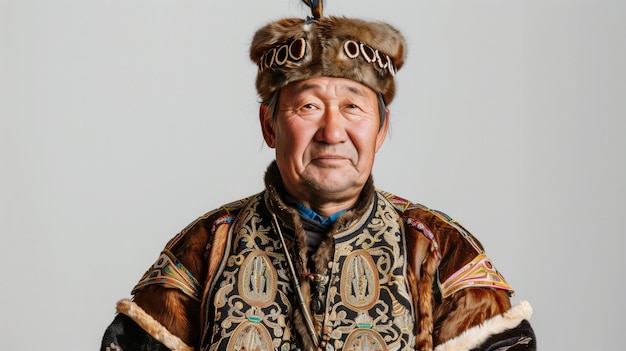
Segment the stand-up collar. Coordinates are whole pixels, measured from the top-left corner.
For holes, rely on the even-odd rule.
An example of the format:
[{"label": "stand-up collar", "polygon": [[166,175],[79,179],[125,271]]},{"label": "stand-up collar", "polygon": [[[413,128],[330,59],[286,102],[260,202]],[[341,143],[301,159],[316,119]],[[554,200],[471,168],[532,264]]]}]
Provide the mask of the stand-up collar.
[{"label": "stand-up collar", "polygon": [[[286,224],[293,229],[294,225],[293,217],[300,217],[297,208],[298,201],[290,196],[287,192],[281,177],[277,164],[274,160],[268,167],[264,178],[266,187],[268,207]],[[356,221],[362,217],[369,208],[374,198],[375,190],[372,176],[370,175],[362,190],[354,207],[348,209],[336,219],[329,234],[333,234],[344,230]]]}]

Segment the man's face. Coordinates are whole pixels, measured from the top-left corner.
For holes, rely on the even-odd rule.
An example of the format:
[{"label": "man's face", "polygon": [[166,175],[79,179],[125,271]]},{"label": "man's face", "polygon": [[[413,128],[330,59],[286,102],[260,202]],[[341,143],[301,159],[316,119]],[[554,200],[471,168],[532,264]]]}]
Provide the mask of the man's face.
[{"label": "man's face", "polygon": [[316,208],[316,202],[354,203],[372,170],[375,154],[381,146],[385,138],[388,124],[388,117],[381,128],[378,101],[376,93],[368,87],[352,80],[337,78],[320,77],[290,84],[280,91],[275,119],[272,123],[269,109],[265,105],[261,106],[260,116],[264,137],[268,146],[276,149],[276,161],[288,192],[298,200],[312,208]]}]

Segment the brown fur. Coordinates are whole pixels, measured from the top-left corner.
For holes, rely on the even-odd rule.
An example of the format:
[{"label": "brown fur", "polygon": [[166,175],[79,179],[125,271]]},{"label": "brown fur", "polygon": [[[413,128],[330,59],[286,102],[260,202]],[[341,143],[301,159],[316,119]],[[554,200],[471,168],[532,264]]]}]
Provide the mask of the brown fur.
[{"label": "brown fur", "polygon": [[[204,283],[205,287],[203,295],[205,297],[209,295],[210,281],[209,277],[214,277],[225,254],[225,249],[227,241],[227,237],[229,226],[227,225],[222,225],[216,229],[215,235],[212,239],[212,245],[209,254],[207,258],[208,262],[208,267],[206,277],[207,280]],[[206,324],[204,311],[206,311],[206,307],[207,299],[203,299],[201,309],[201,325]]]},{"label": "brown fur", "polygon": [[429,244],[428,246],[429,250],[421,266],[421,275],[417,284],[417,298],[416,308],[417,310],[417,321],[418,327],[416,339],[416,349],[425,351],[432,349],[433,345],[432,333],[434,328],[433,313],[433,295],[432,290],[435,273],[438,264],[436,256],[433,251],[433,247]]},{"label": "brown fur", "polygon": [[478,240],[468,233],[464,238],[459,231],[460,225],[455,226],[434,212],[419,207],[408,211],[403,215],[417,220],[425,226],[427,230],[434,234],[441,258],[440,262],[433,243],[414,227],[407,227],[407,245],[413,251],[409,251],[409,266],[408,279],[412,286],[417,286],[417,296],[414,295],[418,326],[417,325],[416,349],[426,351],[460,334],[464,331],[506,311],[511,307],[508,291],[485,288],[467,288],[444,298],[440,301],[435,301],[433,290],[436,276],[441,282],[445,280],[483,251],[483,247]]},{"label": "brown fur", "polygon": [[189,313],[189,311],[198,311],[199,303],[189,298],[177,289],[164,288],[163,286],[151,285],[137,292],[134,298],[134,302],[142,308],[146,313],[150,315],[171,333],[179,337],[184,342],[189,345],[196,345],[198,338],[198,328],[194,327],[199,323],[199,316],[195,313]]},{"label": "brown fur", "polygon": [[[285,193],[282,187],[282,181],[275,162],[270,165],[267,171],[265,177],[267,196],[267,204],[272,211],[277,215],[279,221],[288,223],[290,227],[294,227],[294,239],[296,247],[300,250],[291,258],[294,260],[300,259],[303,268],[307,266],[306,243],[306,234],[304,230],[299,216],[296,210],[284,202],[279,193]],[[303,343],[303,350],[315,350],[315,344],[309,333],[309,330],[305,321],[304,313],[308,313],[308,307],[310,304],[311,293],[309,280],[302,276],[297,277],[304,298],[303,307],[297,299],[293,299],[295,304],[293,311],[293,324]],[[296,250],[291,250],[292,253]]]}]

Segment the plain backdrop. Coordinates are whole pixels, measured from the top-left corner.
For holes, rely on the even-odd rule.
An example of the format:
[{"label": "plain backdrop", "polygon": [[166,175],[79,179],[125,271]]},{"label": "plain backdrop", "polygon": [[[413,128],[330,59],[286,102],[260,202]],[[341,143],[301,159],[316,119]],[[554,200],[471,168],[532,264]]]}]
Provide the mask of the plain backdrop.
[{"label": "plain backdrop", "polygon": [[[257,67],[247,59],[252,33],[265,23],[285,16],[302,18],[309,14],[299,0],[189,0],[22,0],[0,0],[0,227],[1,243],[0,348],[8,350],[95,350],[114,315],[115,301],[125,297],[172,236],[200,215],[222,204],[261,191],[263,174],[274,154],[263,143],[258,123],[258,99],[253,86]],[[626,324],[626,307],[623,290],[624,214],[626,151],[626,2],[620,0],[432,1],[327,0],[325,14],[386,20],[402,31],[408,41],[408,60],[397,76],[398,95],[390,106],[392,130],[377,158],[374,176],[378,187],[447,213],[480,238],[493,262],[517,291],[513,301],[528,300],[534,308],[532,320],[541,350],[618,350]]]}]

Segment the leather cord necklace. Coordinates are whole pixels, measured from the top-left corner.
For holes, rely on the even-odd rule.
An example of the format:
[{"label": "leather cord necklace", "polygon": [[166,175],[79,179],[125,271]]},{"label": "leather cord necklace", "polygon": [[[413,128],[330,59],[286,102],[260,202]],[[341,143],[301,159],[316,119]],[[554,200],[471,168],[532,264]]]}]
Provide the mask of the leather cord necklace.
[{"label": "leather cord necklace", "polygon": [[290,269],[292,281],[294,286],[300,307],[304,317],[307,328],[315,346],[319,348],[319,337],[314,326],[312,317],[310,312],[306,305],[302,291],[298,280],[298,276],[286,243],[276,215],[272,212],[273,223],[275,230],[278,234],[282,245],[286,260]]}]

